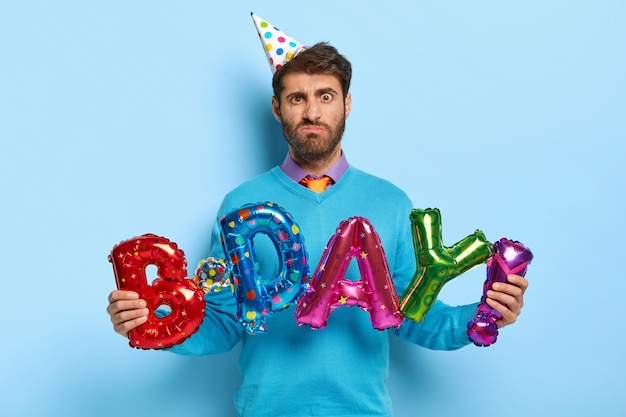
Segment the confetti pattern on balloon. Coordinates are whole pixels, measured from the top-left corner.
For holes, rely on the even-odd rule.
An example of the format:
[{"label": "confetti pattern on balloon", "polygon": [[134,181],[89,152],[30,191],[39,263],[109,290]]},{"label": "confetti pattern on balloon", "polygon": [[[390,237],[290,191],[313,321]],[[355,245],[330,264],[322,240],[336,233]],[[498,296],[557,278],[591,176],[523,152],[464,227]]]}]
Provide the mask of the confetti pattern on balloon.
[{"label": "confetti pattern on balloon", "polygon": [[[174,243],[165,238],[150,234],[145,234],[122,242],[113,247],[108,259],[112,263],[118,289],[137,292],[140,299],[145,300],[149,311],[147,322],[128,332],[130,346],[143,349],[162,349],[181,343],[197,331],[204,318],[205,305],[203,292],[192,279],[185,279],[187,262],[183,251]],[[147,265],[156,265],[158,278],[148,285],[146,270]],[[158,313],[167,309],[169,313],[164,316]]]},{"label": "confetti pattern on balloon", "polygon": [[400,308],[405,316],[419,322],[423,321],[427,312],[432,306],[443,286],[452,279],[478,265],[487,261],[492,252],[492,244],[487,241],[483,232],[478,230],[449,247],[443,246],[441,215],[439,209],[414,209],[410,215],[416,259],[416,273],[401,298]]},{"label": "confetti pattern on balloon", "polygon": [[223,260],[218,258],[210,257],[200,261],[193,279],[203,290],[206,294],[223,291],[221,289],[230,289],[234,294],[234,286],[232,282],[230,265]]},{"label": "confetti pattern on balloon", "polygon": [[[222,243],[232,269],[232,276],[236,288],[238,309],[236,315],[249,334],[267,331],[265,321],[273,313],[289,307],[292,301],[297,300],[304,289],[304,285],[308,280],[308,266],[304,240],[298,226],[287,212],[274,203],[248,204],[223,216],[220,220]],[[274,276],[269,277],[261,276],[254,247],[254,236],[259,233],[265,234],[275,246],[278,258],[278,270]]]},{"label": "confetti pattern on balloon", "polygon": [[252,13],[252,17],[262,45],[269,63],[272,73],[273,74],[296,55],[305,48],[302,44],[289,36],[262,18]]},{"label": "confetti pattern on balloon", "polygon": [[529,248],[525,247],[522,243],[503,238],[499,241],[494,243],[494,254],[488,261],[486,270],[487,278],[483,286],[483,295],[474,318],[467,324],[468,330],[467,334],[472,342],[478,346],[488,346],[496,342],[498,334],[498,330],[496,321],[501,319],[502,315],[486,303],[487,293],[495,282],[502,282],[506,284],[508,275],[513,274],[525,276],[528,266],[533,259],[533,255]]}]

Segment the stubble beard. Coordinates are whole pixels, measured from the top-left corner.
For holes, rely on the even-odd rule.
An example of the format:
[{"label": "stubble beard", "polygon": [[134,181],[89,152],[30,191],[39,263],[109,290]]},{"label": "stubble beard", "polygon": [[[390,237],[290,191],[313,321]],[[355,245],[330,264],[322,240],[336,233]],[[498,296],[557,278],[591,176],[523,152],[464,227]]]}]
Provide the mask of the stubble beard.
[{"label": "stubble beard", "polygon": [[[334,126],[325,123],[317,122],[303,122],[296,125],[291,124],[284,121],[282,123],[283,133],[286,140],[295,153],[294,158],[309,162],[318,162],[326,160],[332,155],[341,141],[345,128],[345,115],[343,115]],[[307,125],[320,126],[326,128],[326,134],[322,135],[312,133],[305,135],[298,134],[299,129]]]}]

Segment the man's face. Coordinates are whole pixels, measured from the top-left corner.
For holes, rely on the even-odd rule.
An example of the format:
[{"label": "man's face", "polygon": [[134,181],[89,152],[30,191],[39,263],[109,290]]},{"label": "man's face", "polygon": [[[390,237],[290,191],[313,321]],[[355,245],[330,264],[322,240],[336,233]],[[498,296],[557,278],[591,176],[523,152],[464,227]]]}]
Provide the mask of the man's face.
[{"label": "man's face", "polygon": [[340,143],[345,127],[345,121],[349,114],[351,106],[351,98],[350,94],[344,99],[340,81],[336,76],[324,74],[291,73],[284,76],[282,80],[283,90],[279,101],[274,97],[272,101],[272,110],[277,119],[281,122],[284,135],[288,143],[292,157],[298,162],[318,162],[330,159],[339,154],[341,150]]}]

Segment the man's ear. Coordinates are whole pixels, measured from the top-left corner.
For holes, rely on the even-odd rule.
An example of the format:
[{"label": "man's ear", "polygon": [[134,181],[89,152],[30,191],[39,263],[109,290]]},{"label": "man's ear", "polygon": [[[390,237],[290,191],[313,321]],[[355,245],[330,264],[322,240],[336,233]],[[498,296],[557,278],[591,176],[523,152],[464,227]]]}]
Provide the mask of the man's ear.
[{"label": "man's ear", "polygon": [[347,94],[344,107],[345,115],[346,120],[349,116],[351,109],[351,93],[347,93]]},{"label": "man's ear", "polygon": [[280,107],[278,101],[278,100],[274,95],[272,98],[272,112],[279,123],[282,123],[282,120],[280,112]]}]

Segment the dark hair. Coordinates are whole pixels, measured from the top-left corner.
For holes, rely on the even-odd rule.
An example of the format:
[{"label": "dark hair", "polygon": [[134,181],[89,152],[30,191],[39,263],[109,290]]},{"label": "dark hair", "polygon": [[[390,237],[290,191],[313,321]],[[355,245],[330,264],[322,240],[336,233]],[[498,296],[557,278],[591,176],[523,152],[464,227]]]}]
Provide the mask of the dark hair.
[{"label": "dark hair", "polygon": [[325,42],[320,42],[296,54],[294,58],[287,62],[274,73],[272,84],[275,97],[280,101],[280,96],[283,90],[282,79],[286,74],[293,73],[322,74],[327,74],[334,75],[338,77],[342,87],[344,99],[345,100],[350,86],[352,71],[351,63],[332,46]]}]

